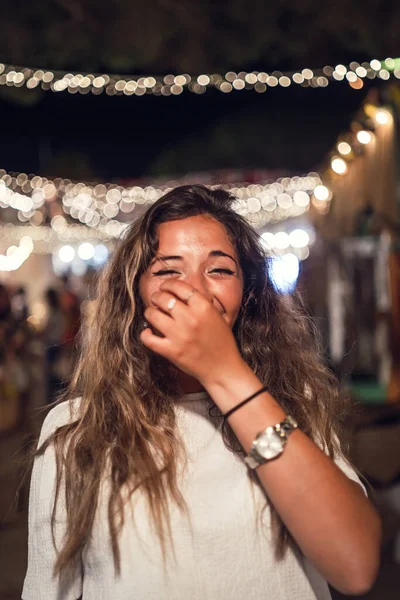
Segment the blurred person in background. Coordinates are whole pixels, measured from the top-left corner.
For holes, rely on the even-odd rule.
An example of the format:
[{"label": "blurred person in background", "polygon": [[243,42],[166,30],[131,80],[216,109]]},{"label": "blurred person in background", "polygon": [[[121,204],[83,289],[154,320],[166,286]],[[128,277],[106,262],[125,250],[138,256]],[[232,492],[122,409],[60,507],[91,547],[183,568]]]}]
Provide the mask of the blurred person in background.
[{"label": "blurred person in background", "polygon": [[53,401],[57,392],[61,390],[63,379],[60,366],[63,359],[63,337],[65,330],[65,317],[60,305],[60,299],[58,291],[53,288],[48,288],[45,295],[47,306],[47,321],[41,337],[45,346],[47,381],[47,402],[49,403]]},{"label": "blurred person in background", "polygon": [[0,284],[0,431],[7,431],[22,423],[26,415],[26,410],[28,403],[29,378],[25,364],[31,333],[26,321],[20,321],[14,314],[12,308],[12,295],[5,285]]},{"label": "blurred person in background", "polygon": [[11,331],[15,329],[15,325],[14,318],[12,311],[11,301],[11,297],[10,293],[8,289],[4,284],[0,284],[0,328],[2,332],[7,331],[5,330]]},{"label": "blurred person in background", "polygon": [[29,310],[27,298],[26,289],[23,285],[17,288],[12,296],[11,302],[12,310],[15,319],[19,322],[25,322],[29,314]]},{"label": "blurred person in background", "polygon": [[16,412],[17,408],[18,391],[10,371],[10,366],[12,358],[12,343],[15,330],[15,325],[12,313],[10,293],[4,284],[0,284],[0,432],[8,430],[11,426],[15,425],[17,418]]},{"label": "blurred person in background", "polygon": [[127,231],[101,277],[88,329],[84,328],[83,345],[70,386],[44,421],[33,469],[30,498],[28,568],[22,596],[24,600],[129,599],[215,599],[329,600],[330,594],[327,582],[345,594],[358,595],[371,588],[378,572],[380,549],[380,521],[341,445],[344,409],[334,377],[323,365],[314,329],[295,298],[281,296],[268,275],[268,258],[257,233],[232,207],[235,198],[225,191],[193,185],[176,188],[154,203]]}]

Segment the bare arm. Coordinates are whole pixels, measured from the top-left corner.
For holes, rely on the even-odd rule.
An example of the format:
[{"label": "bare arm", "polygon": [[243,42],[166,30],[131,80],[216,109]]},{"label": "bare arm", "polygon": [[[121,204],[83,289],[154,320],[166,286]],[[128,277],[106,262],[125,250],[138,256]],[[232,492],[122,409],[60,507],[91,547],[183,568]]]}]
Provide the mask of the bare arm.
[{"label": "bare arm", "polygon": [[[378,572],[381,532],[380,519],[358,484],[350,480],[318,446],[298,429],[291,434],[283,455],[257,468],[258,476],[269,498],[303,553],[333,587],[346,594],[362,594],[372,586]],[[268,393],[264,393],[233,413],[229,420],[230,424],[246,452],[250,450],[252,442],[259,431],[284,419],[285,413],[276,401]],[[262,387],[261,383],[245,363],[241,362],[231,370],[224,373],[218,381],[206,382],[205,386],[216,404],[225,412]]]}]

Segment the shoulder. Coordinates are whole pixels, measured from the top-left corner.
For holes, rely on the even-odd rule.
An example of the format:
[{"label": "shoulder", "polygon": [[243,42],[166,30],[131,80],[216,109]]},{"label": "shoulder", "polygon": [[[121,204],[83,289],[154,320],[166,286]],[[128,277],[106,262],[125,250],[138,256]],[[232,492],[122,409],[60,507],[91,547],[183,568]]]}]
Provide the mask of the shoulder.
[{"label": "shoulder", "polygon": [[72,399],[59,403],[50,410],[45,419],[42,426],[40,435],[39,444],[40,445],[54,433],[58,428],[73,422],[79,418],[80,412],[81,399],[80,397]]}]

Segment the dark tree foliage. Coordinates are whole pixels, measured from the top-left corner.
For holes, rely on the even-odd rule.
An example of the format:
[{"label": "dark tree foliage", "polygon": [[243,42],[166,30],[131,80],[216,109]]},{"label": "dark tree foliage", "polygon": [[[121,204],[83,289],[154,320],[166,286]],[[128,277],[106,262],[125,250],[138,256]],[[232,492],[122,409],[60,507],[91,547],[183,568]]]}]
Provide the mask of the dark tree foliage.
[{"label": "dark tree foliage", "polygon": [[366,58],[391,56],[398,51],[398,37],[400,29],[400,4],[394,0],[365,0],[361,3],[342,0],[327,3],[319,0],[283,0],[279,2],[260,0],[148,0],[144,1],[118,0],[103,3],[96,0],[3,0],[1,17],[0,56],[7,62],[65,69],[100,70],[131,72],[204,72],[251,65],[255,68],[278,66],[282,68],[298,68],[307,63],[310,67],[342,59],[350,53]]}]

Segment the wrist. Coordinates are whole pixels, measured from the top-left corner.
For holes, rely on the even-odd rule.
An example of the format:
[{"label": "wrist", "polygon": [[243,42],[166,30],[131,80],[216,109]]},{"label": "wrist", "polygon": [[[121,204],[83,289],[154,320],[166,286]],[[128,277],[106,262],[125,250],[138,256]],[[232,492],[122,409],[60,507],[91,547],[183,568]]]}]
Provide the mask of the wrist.
[{"label": "wrist", "polygon": [[211,395],[212,392],[225,392],[230,393],[237,389],[237,385],[244,380],[249,380],[251,379],[259,383],[258,379],[249,366],[240,355],[236,358],[236,357],[228,362],[224,361],[224,364],[217,364],[214,372],[208,371],[207,375],[204,377],[201,383]]},{"label": "wrist", "polygon": [[217,375],[202,382],[202,384],[223,413],[227,412],[246,398],[255,393],[263,387],[263,385],[247,364],[241,357],[239,361],[224,369],[221,368]]}]

